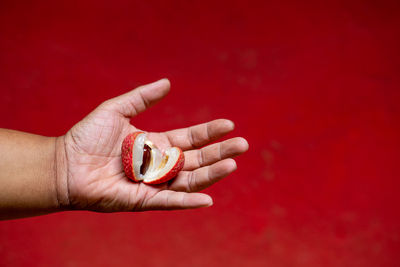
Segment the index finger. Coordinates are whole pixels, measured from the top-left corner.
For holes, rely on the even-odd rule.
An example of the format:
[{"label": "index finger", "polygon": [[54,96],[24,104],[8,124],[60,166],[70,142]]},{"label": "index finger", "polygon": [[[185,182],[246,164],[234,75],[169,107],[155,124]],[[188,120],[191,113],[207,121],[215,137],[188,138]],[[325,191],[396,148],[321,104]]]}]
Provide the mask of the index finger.
[{"label": "index finger", "polygon": [[167,137],[171,145],[179,147],[183,150],[186,150],[198,148],[210,143],[222,137],[230,132],[234,129],[234,124],[232,121],[225,119],[219,119],[212,121],[185,128],[169,131],[164,133]]}]

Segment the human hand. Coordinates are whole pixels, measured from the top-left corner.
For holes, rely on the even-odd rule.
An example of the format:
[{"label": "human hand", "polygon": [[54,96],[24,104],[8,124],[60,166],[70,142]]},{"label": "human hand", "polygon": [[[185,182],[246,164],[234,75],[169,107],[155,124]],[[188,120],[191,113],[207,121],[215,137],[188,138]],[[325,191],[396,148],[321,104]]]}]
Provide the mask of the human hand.
[{"label": "human hand", "polygon": [[134,117],[159,101],[169,92],[170,84],[166,78],[151,84],[141,86],[130,92],[104,102],[63,136],[58,138],[56,145],[57,187],[58,199],[60,206],[66,209],[83,209],[104,212],[157,210],[163,210],[196,208],[209,206],[213,204],[211,197],[205,194],[197,192],[208,187],[236,170],[236,164],[232,158],[248,150],[248,144],[246,140],[238,137],[214,144],[208,145],[233,130],[234,126],[230,120],[220,119],[186,128],[159,133],[154,132],[148,133],[148,139],[161,149],[173,146],[178,146],[184,151],[185,161],[183,169],[176,178],[166,183],[158,185],[147,185],[143,183],[135,183],[127,178],[123,170],[121,158],[121,144],[127,134],[137,131],[143,131],[130,124],[130,118]]}]

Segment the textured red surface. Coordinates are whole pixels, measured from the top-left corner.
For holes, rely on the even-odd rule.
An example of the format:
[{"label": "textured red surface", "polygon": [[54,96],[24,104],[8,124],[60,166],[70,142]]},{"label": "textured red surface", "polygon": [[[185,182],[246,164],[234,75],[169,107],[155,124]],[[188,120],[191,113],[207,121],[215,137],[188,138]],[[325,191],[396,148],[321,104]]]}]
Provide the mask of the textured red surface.
[{"label": "textured red surface", "polygon": [[125,137],[125,138],[122,143],[121,152],[121,156],[123,164],[124,171],[126,175],[126,177],[136,182],[140,181],[140,176],[137,180],[133,169],[133,155],[132,157],[133,152],[133,148],[134,142],[138,135],[142,134],[144,132],[134,132],[136,133],[132,133]]},{"label": "textured red surface", "polygon": [[61,135],[102,101],[142,84],[167,76],[172,82],[172,91],[165,101],[132,121],[145,130],[162,130],[185,126],[221,117],[231,118],[237,125],[235,134],[248,138],[251,150],[238,160],[238,172],[206,191],[215,198],[213,208],[191,211],[124,214],[100,214],[85,212],[62,213],[28,219],[0,222],[0,266],[13,266],[286,266],[399,266],[400,238],[399,119],[400,79],[400,16],[398,1],[272,1],[47,1],[1,1],[0,8],[1,126],[50,136]]}]

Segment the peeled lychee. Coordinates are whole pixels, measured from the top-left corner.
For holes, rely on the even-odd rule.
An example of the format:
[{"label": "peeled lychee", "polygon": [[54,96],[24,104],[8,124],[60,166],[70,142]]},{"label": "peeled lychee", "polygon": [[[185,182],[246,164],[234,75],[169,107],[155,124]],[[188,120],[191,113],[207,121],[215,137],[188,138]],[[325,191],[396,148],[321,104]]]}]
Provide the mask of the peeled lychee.
[{"label": "peeled lychee", "polygon": [[177,147],[169,147],[164,153],[155,146],[151,141],[146,138],[146,133],[142,132],[135,132],[126,136],[122,144],[122,161],[124,170],[127,177],[135,182],[139,182],[141,181],[147,184],[160,184],[174,178],[183,167],[184,163],[184,155],[181,149]]}]

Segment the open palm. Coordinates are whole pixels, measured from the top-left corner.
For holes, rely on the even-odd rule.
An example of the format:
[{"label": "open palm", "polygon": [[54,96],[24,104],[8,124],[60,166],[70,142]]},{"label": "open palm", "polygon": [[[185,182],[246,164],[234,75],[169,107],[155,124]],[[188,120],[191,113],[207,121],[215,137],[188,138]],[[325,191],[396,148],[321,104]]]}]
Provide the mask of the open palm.
[{"label": "open palm", "polygon": [[138,211],[160,209],[179,209],[203,207],[212,205],[212,199],[208,195],[196,192],[206,188],[232,172],[236,169],[236,162],[231,158],[244,152],[249,148],[246,140],[242,138],[233,138],[222,142],[209,145],[208,144],[233,130],[234,126],[232,121],[221,119],[187,128],[160,133],[148,133],[148,138],[161,149],[173,146],[179,146],[185,153],[185,162],[183,170],[170,182],[155,186],[132,182],[124,174],[121,158],[121,145],[124,138],[127,134],[140,130],[130,124],[130,119],[162,99],[169,92],[170,84],[166,78],[154,83],[139,87],[128,93],[107,101],[103,103],[85,118],[73,127],[62,139],[63,168],[61,177],[66,185],[63,193],[67,196],[68,206],[75,209],[83,209],[106,212],[121,211]]}]

